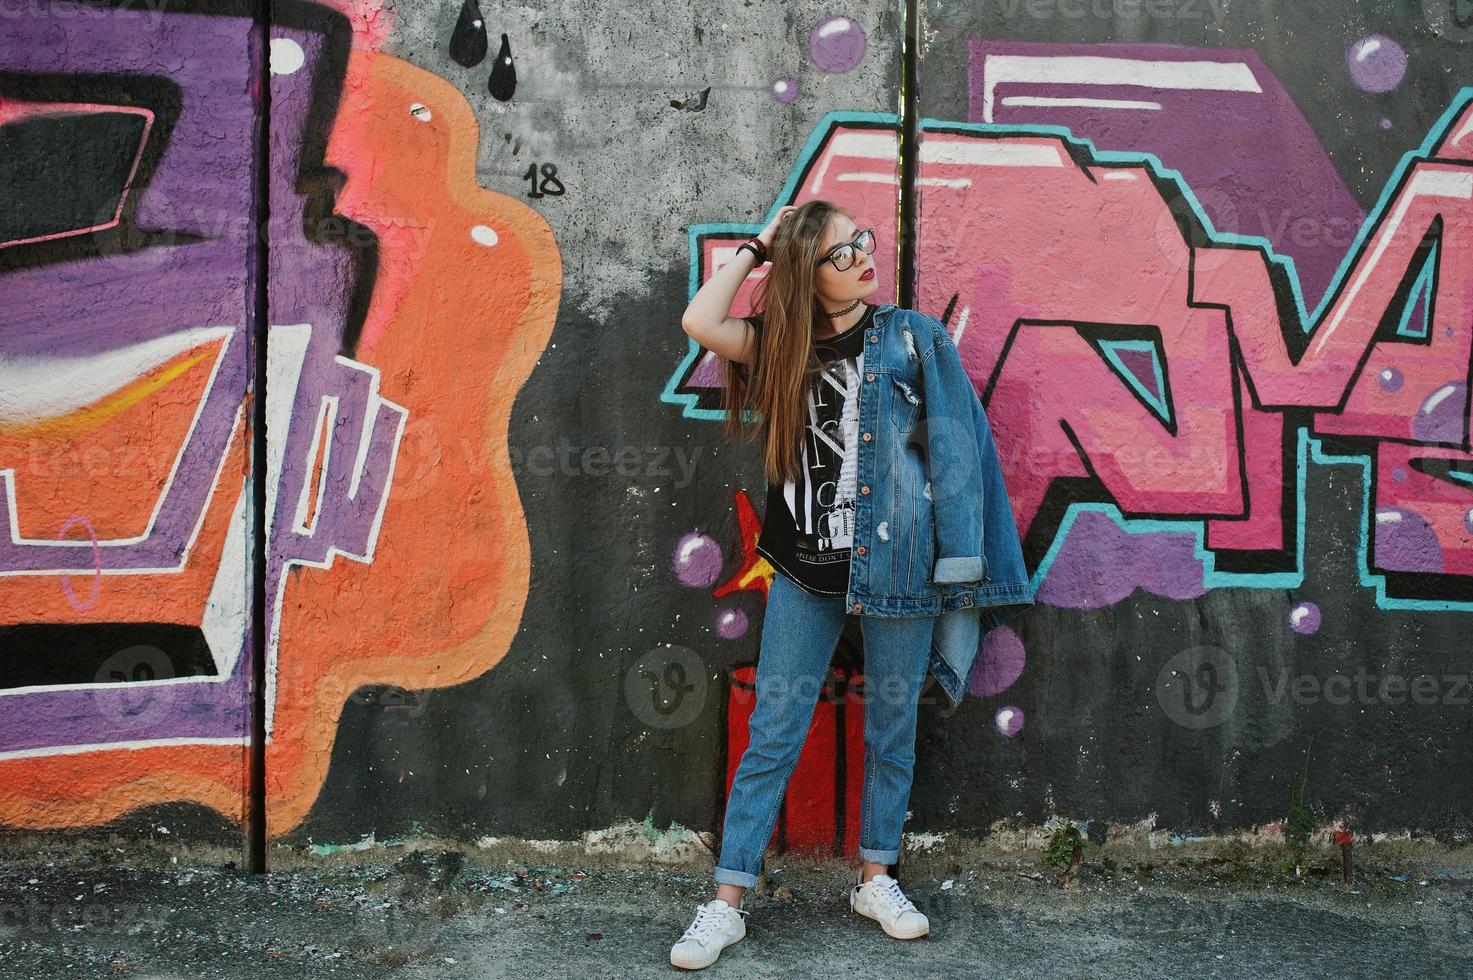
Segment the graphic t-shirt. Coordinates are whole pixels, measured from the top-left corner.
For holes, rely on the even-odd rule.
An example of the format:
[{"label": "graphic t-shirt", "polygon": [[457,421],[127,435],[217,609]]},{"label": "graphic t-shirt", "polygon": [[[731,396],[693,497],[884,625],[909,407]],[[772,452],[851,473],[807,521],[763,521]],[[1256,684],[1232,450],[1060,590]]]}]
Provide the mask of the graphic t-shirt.
[{"label": "graphic t-shirt", "polygon": [[874,307],[867,305],[862,319],[840,334],[815,340],[815,350],[823,366],[805,394],[805,436],[801,445],[801,467],[797,479],[768,487],[766,509],[756,551],[785,576],[816,595],[847,595],[855,509],[860,381],[863,364],[865,330],[872,320]]}]

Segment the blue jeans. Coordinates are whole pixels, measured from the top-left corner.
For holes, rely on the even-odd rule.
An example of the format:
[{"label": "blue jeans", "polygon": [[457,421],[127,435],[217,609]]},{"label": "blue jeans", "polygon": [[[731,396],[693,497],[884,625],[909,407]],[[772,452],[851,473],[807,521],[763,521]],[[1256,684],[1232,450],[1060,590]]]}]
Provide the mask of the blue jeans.
[{"label": "blue jeans", "polygon": [[[734,776],[726,805],[721,851],[714,873],[715,882],[753,888],[761,869],[779,809],[808,732],[819,693],[827,679],[846,613],[844,596],[815,596],[778,573],[769,591],[756,674],[756,700],[749,724],[750,738]],[[926,675],[934,618],[860,617],[864,645],[864,730],[865,756],[859,856],[866,861],[893,865],[899,858],[902,831],[912,783],[918,700]]]}]

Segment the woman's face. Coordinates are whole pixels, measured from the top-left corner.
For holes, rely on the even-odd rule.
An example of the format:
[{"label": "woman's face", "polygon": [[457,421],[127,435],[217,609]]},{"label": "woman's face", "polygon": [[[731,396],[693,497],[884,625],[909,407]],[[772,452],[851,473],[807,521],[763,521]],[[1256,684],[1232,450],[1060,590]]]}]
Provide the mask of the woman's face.
[{"label": "woman's face", "polygon": [[[837,270],[833,261],[823,260],[815,273],[815,289],[821,298],[833,304],[846,305],[856,299],[870,295],[878,288],[877,271],[871,256],[855,246],[853,264],[843,271]],[[830,218],[819,254],[826,256],[837,246],[855,241],[861,231],[847,215],[836,213]]]}]

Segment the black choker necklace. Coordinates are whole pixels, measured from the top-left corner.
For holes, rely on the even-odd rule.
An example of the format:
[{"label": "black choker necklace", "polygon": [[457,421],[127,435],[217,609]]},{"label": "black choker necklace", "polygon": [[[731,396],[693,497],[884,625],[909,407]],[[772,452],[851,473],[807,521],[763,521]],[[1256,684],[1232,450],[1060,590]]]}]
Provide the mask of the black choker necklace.
[{"label": "black choker necklace", "polygon": [[837,318],[846,314],[854,309],[862,303],[862,299],[856,299],[853,303],[841,310],[834,312],[826,312],[826,316],[832,319]]}]

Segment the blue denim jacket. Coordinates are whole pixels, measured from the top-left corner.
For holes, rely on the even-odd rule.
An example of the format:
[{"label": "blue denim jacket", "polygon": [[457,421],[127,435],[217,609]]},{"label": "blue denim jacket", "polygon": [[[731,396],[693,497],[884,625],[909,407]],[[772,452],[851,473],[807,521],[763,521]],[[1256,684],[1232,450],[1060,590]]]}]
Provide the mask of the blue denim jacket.
[{"label": "blue denim jacket", "polygon": [[1032,606],[1034,597],[988,420],[949,333],[937,318],[890,304],[881,304],[866,331],[860,400],[856,514],[846,606],[851,613],[884,617],[936,617],[928,668],[954,703],[960,703],[983,634]]}]

